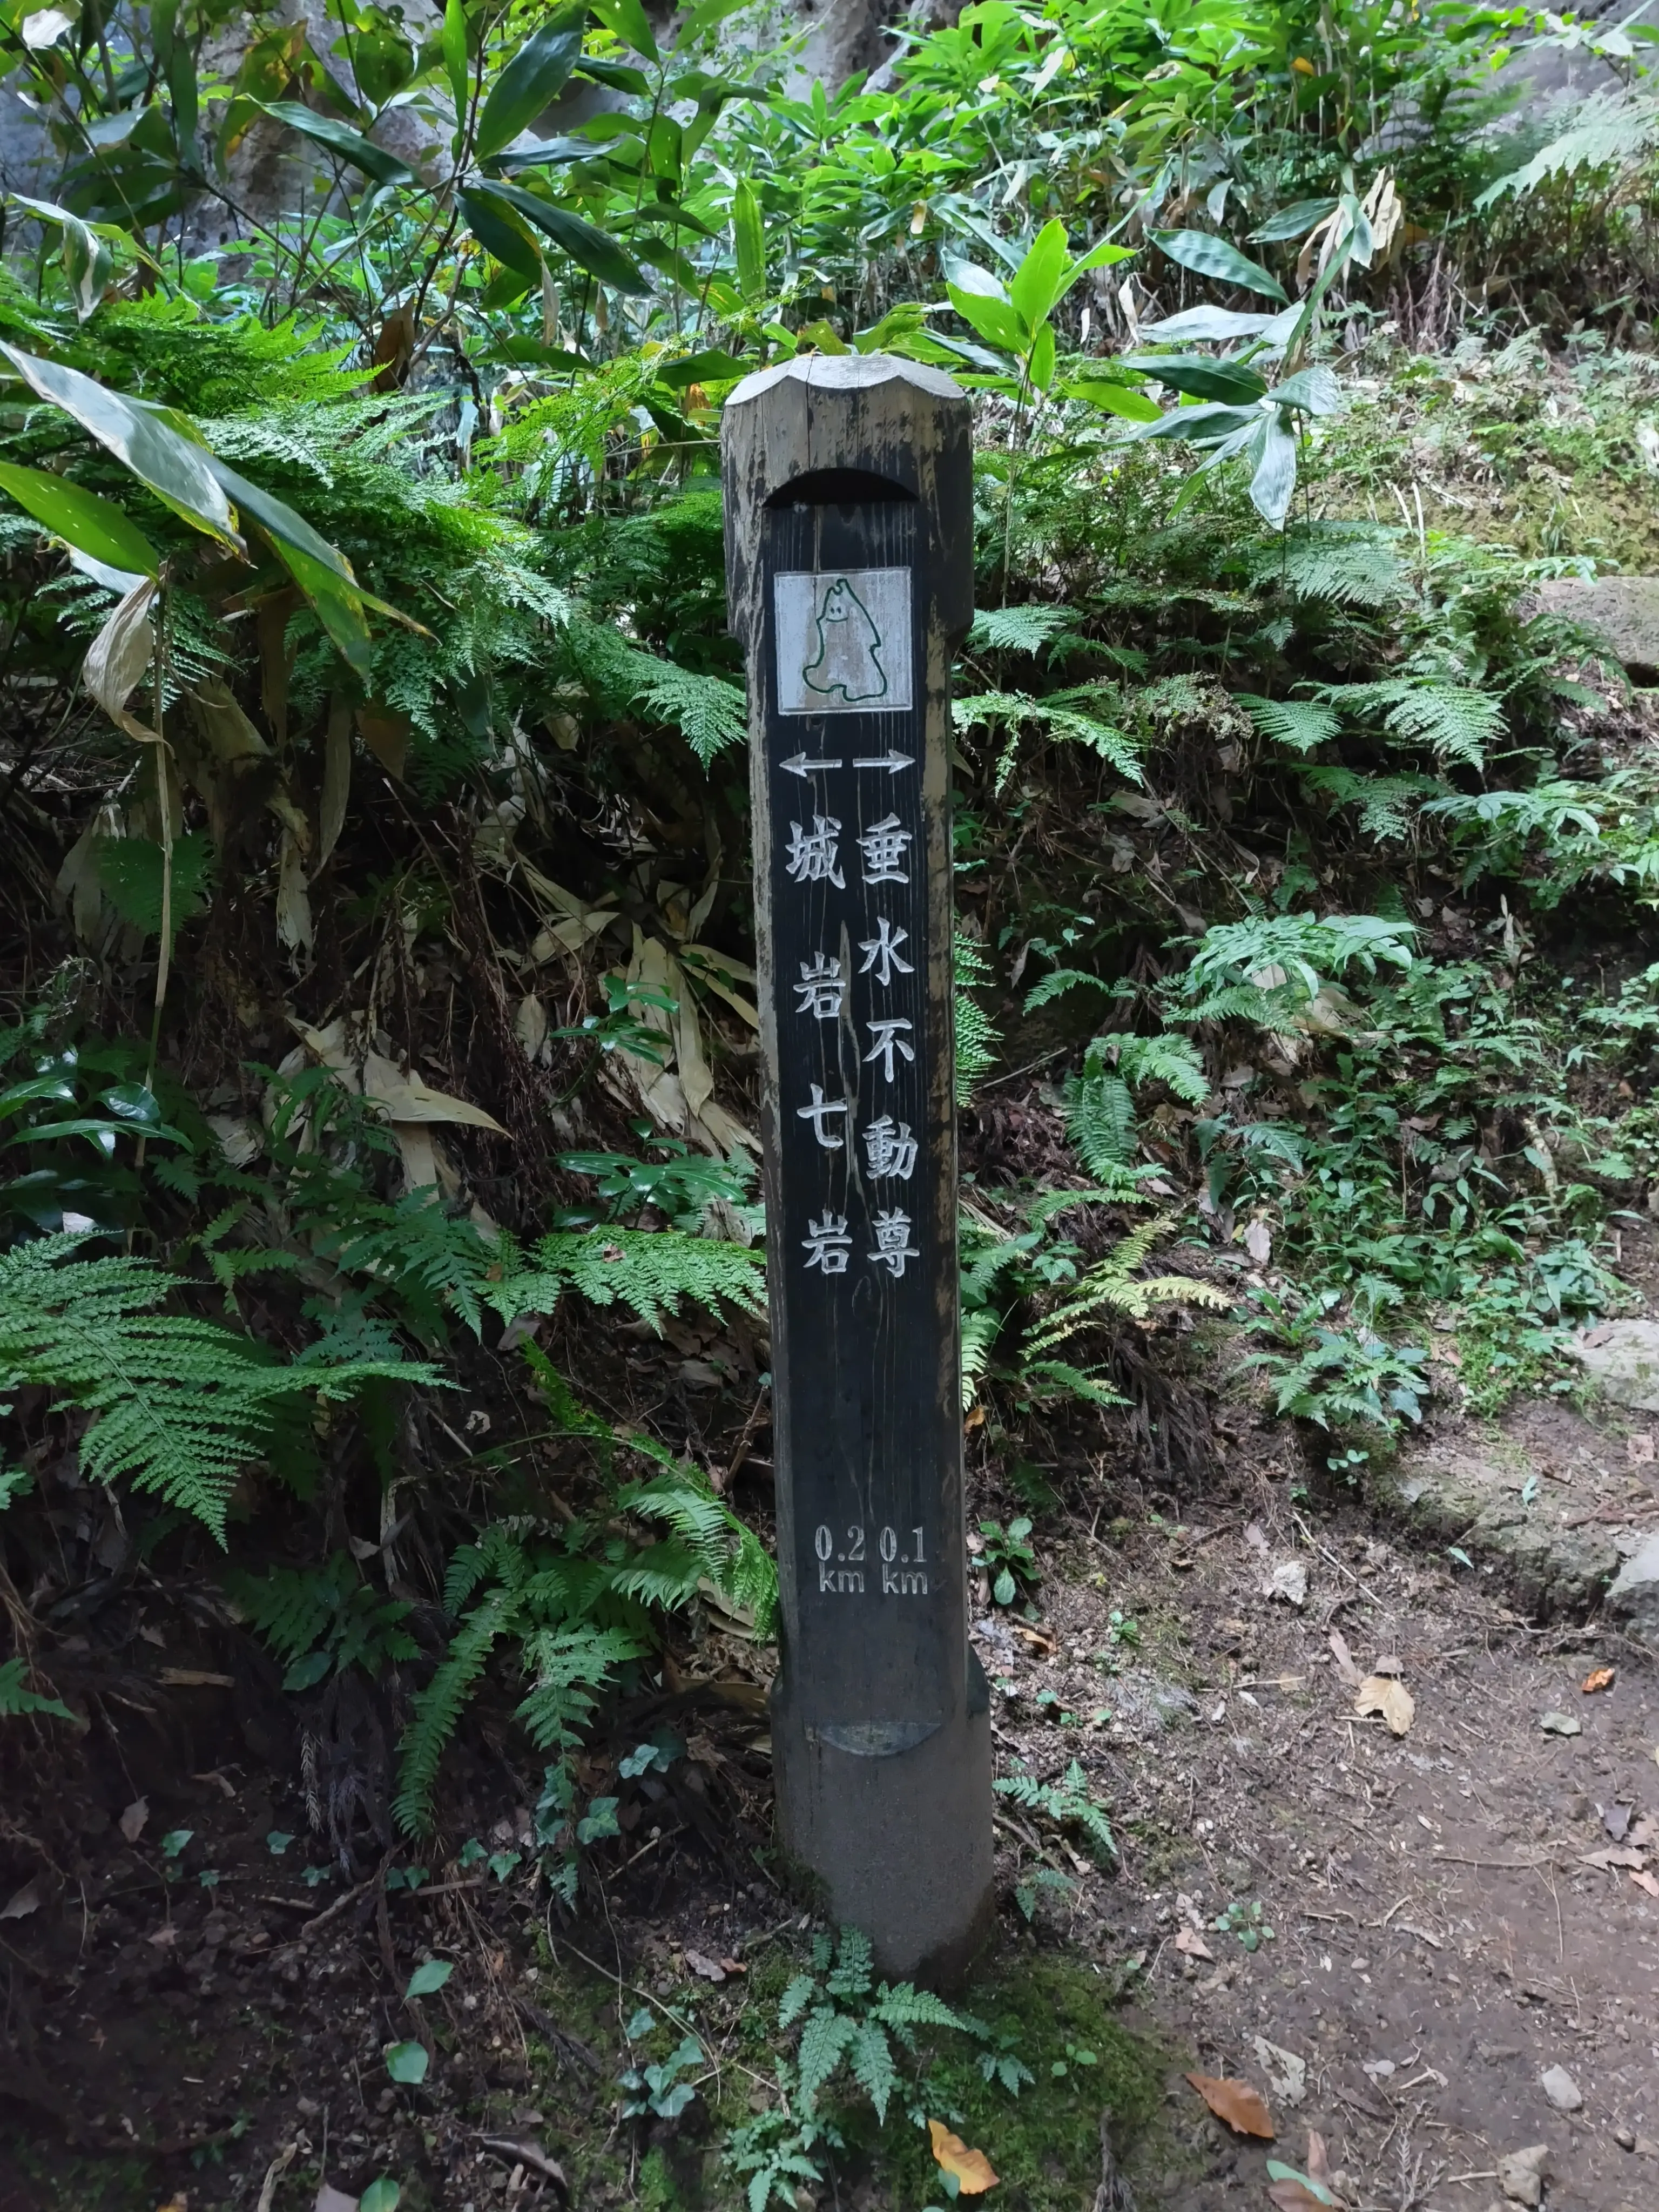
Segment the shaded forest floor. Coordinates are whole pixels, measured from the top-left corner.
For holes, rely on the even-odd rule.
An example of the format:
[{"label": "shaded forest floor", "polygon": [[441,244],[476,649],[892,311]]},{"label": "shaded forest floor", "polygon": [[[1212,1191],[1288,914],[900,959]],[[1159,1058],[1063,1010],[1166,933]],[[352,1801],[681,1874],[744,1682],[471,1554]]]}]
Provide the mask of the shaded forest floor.
[{"label": "shaded forest floor", "polygon": [[[1040,1516],[1036,1603],[978,1616],[1000,1753],[1045,1776],[1078,1758],[1110,1812],[1122,1859],[1115,1875],[1048,1848],[1075,1887],[1036,1898],[1033,1923],[1005,1896],[997,1944],[969,2002],[1014,2031],[1037,2081],[1015,2102],[973,2081],[963,2108],[1012,2205],[1088,2206],[1098,2179],[1099,2107],[1142,2206],[1265,2204],[1267,2155],[1302,2166],[1308,2130],[1322,2135],[1344,2202],[1399,2212],[1500,2205],[1499,2159],[1543,2143],[1559,2212],[1638,2212],[1659,2193],[1654,1981],[1659,1964],[1659,1693],[1650,1656],[1573,1617],[1540,1623],[1514,1608],[1502,1568],[1422,1548],[1348,1498],[1312,1498],[1297,1438],[1236,1397],[1221,1405],[1213,1476],[1201,1489],[1159,1494],[1095,1472]],[[157,1594],[106,1711],[117,1724],[64,1771],[57,1822],[78,1838],[58,1884],[42,1879],[8,1906],[5,1950],[31,1962],[32,2008],[15,1980],[0,2200],[5,2212],[324,2204],[390,2172],[415,2205],[737,2203],[741,2185],[717,2160],[715,2118],[759,2108],[775,1998],[807,1945],[807,1922],[772,1878],[762,1655],[736,1640],[702,1651],[636,1731],[672,1720],[689,1746],[673,1787],[626,1805],[608,1879],[568,1916],[550,1909],[525,1861],[532,1785],[485,1725],[417,1889],[395,1853],[351,1883],[307,1860],[303,1784],[258,1754],[270,1704],[244,1638],[204,1624],[189,1593]],[[722,2063],[679,2121],[619,2124],[616,2082],[641,2006],[659,2041],[691,2027]],[[870,2208],[928,2203],[924,2145],[850,2159],[832,2201]],[[1184,2078],[1187,2069],[1259,2087],[1279,2130],[1272,2145],[1234,2136],[1208,2114]],[[444,2052],[420,2088],[386,2084],[382,2047],[424,2028]],[[1406,1734],[1355,1712],[1355,1683],[1376,1673],[1403,1684],[1414,1708]],[[402,2003],[410,1970],[427,1955],[456,1962],[441,1995]],[[1628,1443],[1559,1405],[1594,1455],[1623,1458]],[[981,1468],[975,1507],[1005,1518],[1021,1501]],[[1583,2103],[1559,2110],[1541,2082],[1560,2067]]]}]

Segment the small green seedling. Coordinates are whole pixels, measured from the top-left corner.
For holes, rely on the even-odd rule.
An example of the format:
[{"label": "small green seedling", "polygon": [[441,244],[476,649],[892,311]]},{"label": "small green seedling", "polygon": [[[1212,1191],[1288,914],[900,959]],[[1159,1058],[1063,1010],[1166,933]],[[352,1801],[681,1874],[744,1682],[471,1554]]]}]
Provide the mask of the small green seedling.
[{"label": "small green seedling", "polygon": [[1264,1909],[1260,1900],[1234,1900],[1210,1923],[1215,1932],[1234,1935],[1247,1952],[1255,1953],[1262,1943],[1276,1940],[1274,1929],[1265,1923]]}]

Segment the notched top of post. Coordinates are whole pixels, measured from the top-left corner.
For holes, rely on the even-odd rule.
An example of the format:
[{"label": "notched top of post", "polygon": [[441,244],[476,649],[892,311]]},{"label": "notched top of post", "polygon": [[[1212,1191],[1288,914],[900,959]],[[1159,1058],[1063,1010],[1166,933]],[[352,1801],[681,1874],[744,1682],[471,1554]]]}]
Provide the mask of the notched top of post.
[{"label": "notched top of post", "polygon": [[726,398],[726,412],[755,399],[784,382],[793,380],[814,390],[834,392],[868,390],[892,381],[903,382],[935,398],[965,400],[967,395],[950,376],[939,369],[895,356],[878,353],[838,356],[805,354],[749,374]]}]

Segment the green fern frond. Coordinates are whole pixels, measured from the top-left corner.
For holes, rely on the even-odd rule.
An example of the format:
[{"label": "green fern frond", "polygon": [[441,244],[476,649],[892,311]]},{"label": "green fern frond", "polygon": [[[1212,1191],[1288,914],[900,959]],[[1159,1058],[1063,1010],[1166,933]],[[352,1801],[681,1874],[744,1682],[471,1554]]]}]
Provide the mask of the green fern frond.
[{"label": "green fern frond", "polygon": [[1428,746],[1443,757],[1475,768],[1483,765],[1486,746],[1504,732],[1502,705],[1474,687],[1403,677],[1377,682],[1328,685],[1321,688],[1320,701],[1344,713],[1380,714],[1388,730],[1397,738]]},{"label": "green fern frond", "polygon": [[0,1389],[37,1384],[94,1415],[79,1448],[84,1473],[106,1485],[125,1480],[200,1519],[222,1543],[228,1498],[243,1467],[264,1454],[280,1402],[307,1390],[337,1400],[372,1376],[437,1384],[443,1378],[424,1364],[382,1359],[283,1365],[260,1346],[215,1322],[155,1310],[183,1283],[149,1261],[127,1255],[80,1257],[82,1236],[62,1233],[23,1243],[0,1256]]},{"label": "green fern frond", "polygon": [[430,1682],[413,1699],[412,1717],[399,1748],[399,1784],[392,1810],[399,1832],[411,1838],[430,1834],[433,1824],[432,1806],[441,1759],[498,1638],[514,1624],[518,1600],[504,1591],[489,1596],[461,1625]]},{"label": "green fern frond", "polygon": [[77,1717],[61,1701],[33,1691],[28,1686],[28,1663],[21,1655],[0,1663],[0,1718],[40,1716],[58,1717],[75,1723]]},{"label": "green fern frond", "polygon": [[969,1104],[975,1086],[995,1063],[994,1048],[1000,1040],[1000,1032],[973,994],[993,979],[989,962],[981,943],[958,927],[952,939],[954,994],[955,1056],[955,1100],[959,1109]]},{"label": "green fern frond", "polygon": [[1035,1401],[1041,1402],[1051,1395],[1070,1396],[1103,1408],[1123,1406],[1130,1402],[1122,1394],[1094,1376],[1062,1361],[1048,1358],[1029,1358],[1023,1364],[1022,1375]]},{"label": "green fern frond", "polygon": [[1064,1093],[1067,1139],[1089,1172],[1101,1178],[1130,1161],[1135,1145],[1135,1117],[1130,1090],[1121,1075],[1104,1068],[1091,1075],[1086,1073],[1070,1079]]},{"label": "green fern frond", "polygon": [[802,2112],[810,2115],[815,2111],[817,2095],[834,2075],[854,2039],[857,2023],[850,2016],[837,2013],[827,2005],[816,2008],[808,2018],[802,2033],[797,2062],[799,2100]]},{"label": "green fern frond", "polygon": [[817,1984],[811,1976],[802,1973],[795,1975],[787,1984],[780,2002],[778,2023],[781,2029],[788,2029],[799,2019],[817,1992]]},{"label": "green fern frond", "polygon": [[631,645],[613,629],[579,617],[571,623],[568,635],[570,651],[591,686],[623,708],[642,703],[655,720],[678,728],[704,768],[722,750],[747,742],[747,702],[743,690],[721,678],[697,673]]},{"label": "green fern frond", "polygon": [[1394,545],[1393,533],[1380,525],[1364,522],[1323,521],[1292,529],[1252,564],[1256,581],[1276,583],[1298,599],[1376,609],[1399,600],[1405,588],[1405,573]]},{"label": "green fern frond", "polygon": [[552,1313],[563,1292],[572,1290],[599,1307],[621,1303],[659,1333],[664,1316],[679,1312],[684,1301],[715,1311],[723,1299],[756,1316],[764,1310],[763,1259],[752,1249],[670,1230],[654,1231],[607,1229],[582,1232],[554,1232],[537,1243],[525,1267],[482,1287],[481,1293],[507,1321],[522,1313]]},{"label": "green fern frond", "polygon": [[888,2037],[874,2018],[858,2023],[852,2039],[849,2051],[850,2069],[855,2081],[865,2089],[877,2114],[878,2124],[884,2125],[889,2102],[899,2079]]},{"label": "green fern frond", "polygon": [[776,1608],[778,1588],[775,1565],[752,1531],[723,1504],[696,1469],[678,1466],[648,1483],[623,1491],[617,1500],[621,1510],[659,1520],[672,1529],[699,1576],[706,1577],[731,1606],[751,1612],[758,1635],[769,1635]]},{"label": "green fern frond", "polygon": [[1036,653],[1073,625],[1077,619],[1075,611],[1064,605],[1030,604],[981,611],[975,613],[967,641],[967,649],[973,652],[1000,651]]},{"label": "green fern frond", "polygon": [[608,1686],[617,1666],[644,1656],[647,1647],[641,1639],[624,1629],[582,1626],[536,1632],[525,1641],[525,1659],[536,1677],[533,1687],[517,1709],[517,1715],[537,1747],[544,1751],[568,1749],[577,1741],[577,1730],[591,1718],[599,1692]]},{"label": "green fern frond", "polygon": [[1302,755],[1311,753],[1336,736],[1340,726],[1340,717],[1333,708],[1308,702],[1277,700],[1242,693],[1237,696],[1261,735]]}]

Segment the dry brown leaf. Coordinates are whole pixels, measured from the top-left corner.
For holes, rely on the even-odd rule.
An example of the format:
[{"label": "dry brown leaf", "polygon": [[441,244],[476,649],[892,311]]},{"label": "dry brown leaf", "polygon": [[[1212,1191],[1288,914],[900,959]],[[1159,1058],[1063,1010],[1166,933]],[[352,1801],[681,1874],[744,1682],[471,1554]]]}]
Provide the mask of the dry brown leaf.
[{"label": "dry brown leaf", "polygon": [[119,1817],[118,1826],[125,1839],[131,1844],[137,1841],[147,1822],[149,1811],[147,1796],[141,1796],[128,1806]]},{"label": "dry brown leaf", "polygon": [[1642,1869],[1632,1869],[1629,1875],[1630,1881],[1637,1887],[1650,1896],[1659,1899],[1659,1882],[1651,1873]]},{"label": "dry brown leaf", "polygon": [[1359,1689],[1364,1678],[1340,1631],[1332,1630],[1328,1638],[1328,1646],[1342,1680],[1352,1689]]},{"label": "dry brown leaf", "polygon": [[972,2195],[984,2192],[997,2185],[999,2179],[982,2150],[969,2148],[939,2120],[932,2119],[928,2123],[933,2154],[940,2167],[957,2179],[961,2195]]},{"label": "dry brown leaf", "polygon": [[280,941],[290,950],[308,956],[314,940],[314,925],[309,900],[301,842],[291,828],[285,827],[282,834],[276,908],[276,931]]},{"label": "dry brown leaf", "polygon": [[30,1916],[39,1909],[42,1899],[37,1878],[31,1881],[18,1889],[0,1910],[0,1921],[21,1918]]},{"label": "dry brown leaf", "polygon": [[1414,1721],[1414,1700],[1401,1681],[1393,1678],[1374,1674],[1361,1682],[1355,1694],[1354,1711],[1357,1717],[1381,1714],[1391,1733],[1399,1737],[1408,1733]]},{"label": "dry brown leaf", "polygon": [[1244,2081],[1189,2073],[1185,2076],[1213,2112],[1235,2131],[1270,2141],[1276,2132],[1266,2103],[1254,2087]]},{"label": "dry brown leaf", "polygon": [[189,2200],[186,2192],[180,2191],[174,2193],[158,2208],[158,2212],[188,2212]]},{"label": "dry brown leaf", "polygon": [[726,1969],[720,1962],[697,1951],[688,1948],[684,1955],[686,1966],[694,1975],[714,1984],[722,1983],[726,1978]]},{"label": "dry brown leaf", "polygon": [[1616,1679],[1616,1669],[1609,1665],[1591,1669],[1580,1685],[1582,1693],[1587,1695],[1595,1694],[1612,1687]]},{"label": "dry brown leaf", "polygon": [[1583,1856],[1580,1863],[1607,1870],[1620,1869],[1639,1869],[1645,1866],[1645,1856],[1641,1850],[1630,1847],[1615,1847],[1603,1849]]},{"label": "dry brown leaf", "polygon": [[1182,1954],[1199,1960],[1213,1961],[1213,1954],[1196,1929],[1184,1923],[1177,1931],[1175,1940],[1175,1948]]},{"label": "dry brown leaf", "polygon": [[370,702],[356,708],[356,726],[368,750],[393,779],[403,781],[411,726],[406,716]]},{"label": "dry brown leaf", "polygon": [[234,1677],[224,1673],[190,1668],[165,1668],[160,1671],[158,1679],[161,1685],[167,1686],[234,1688]]}]

